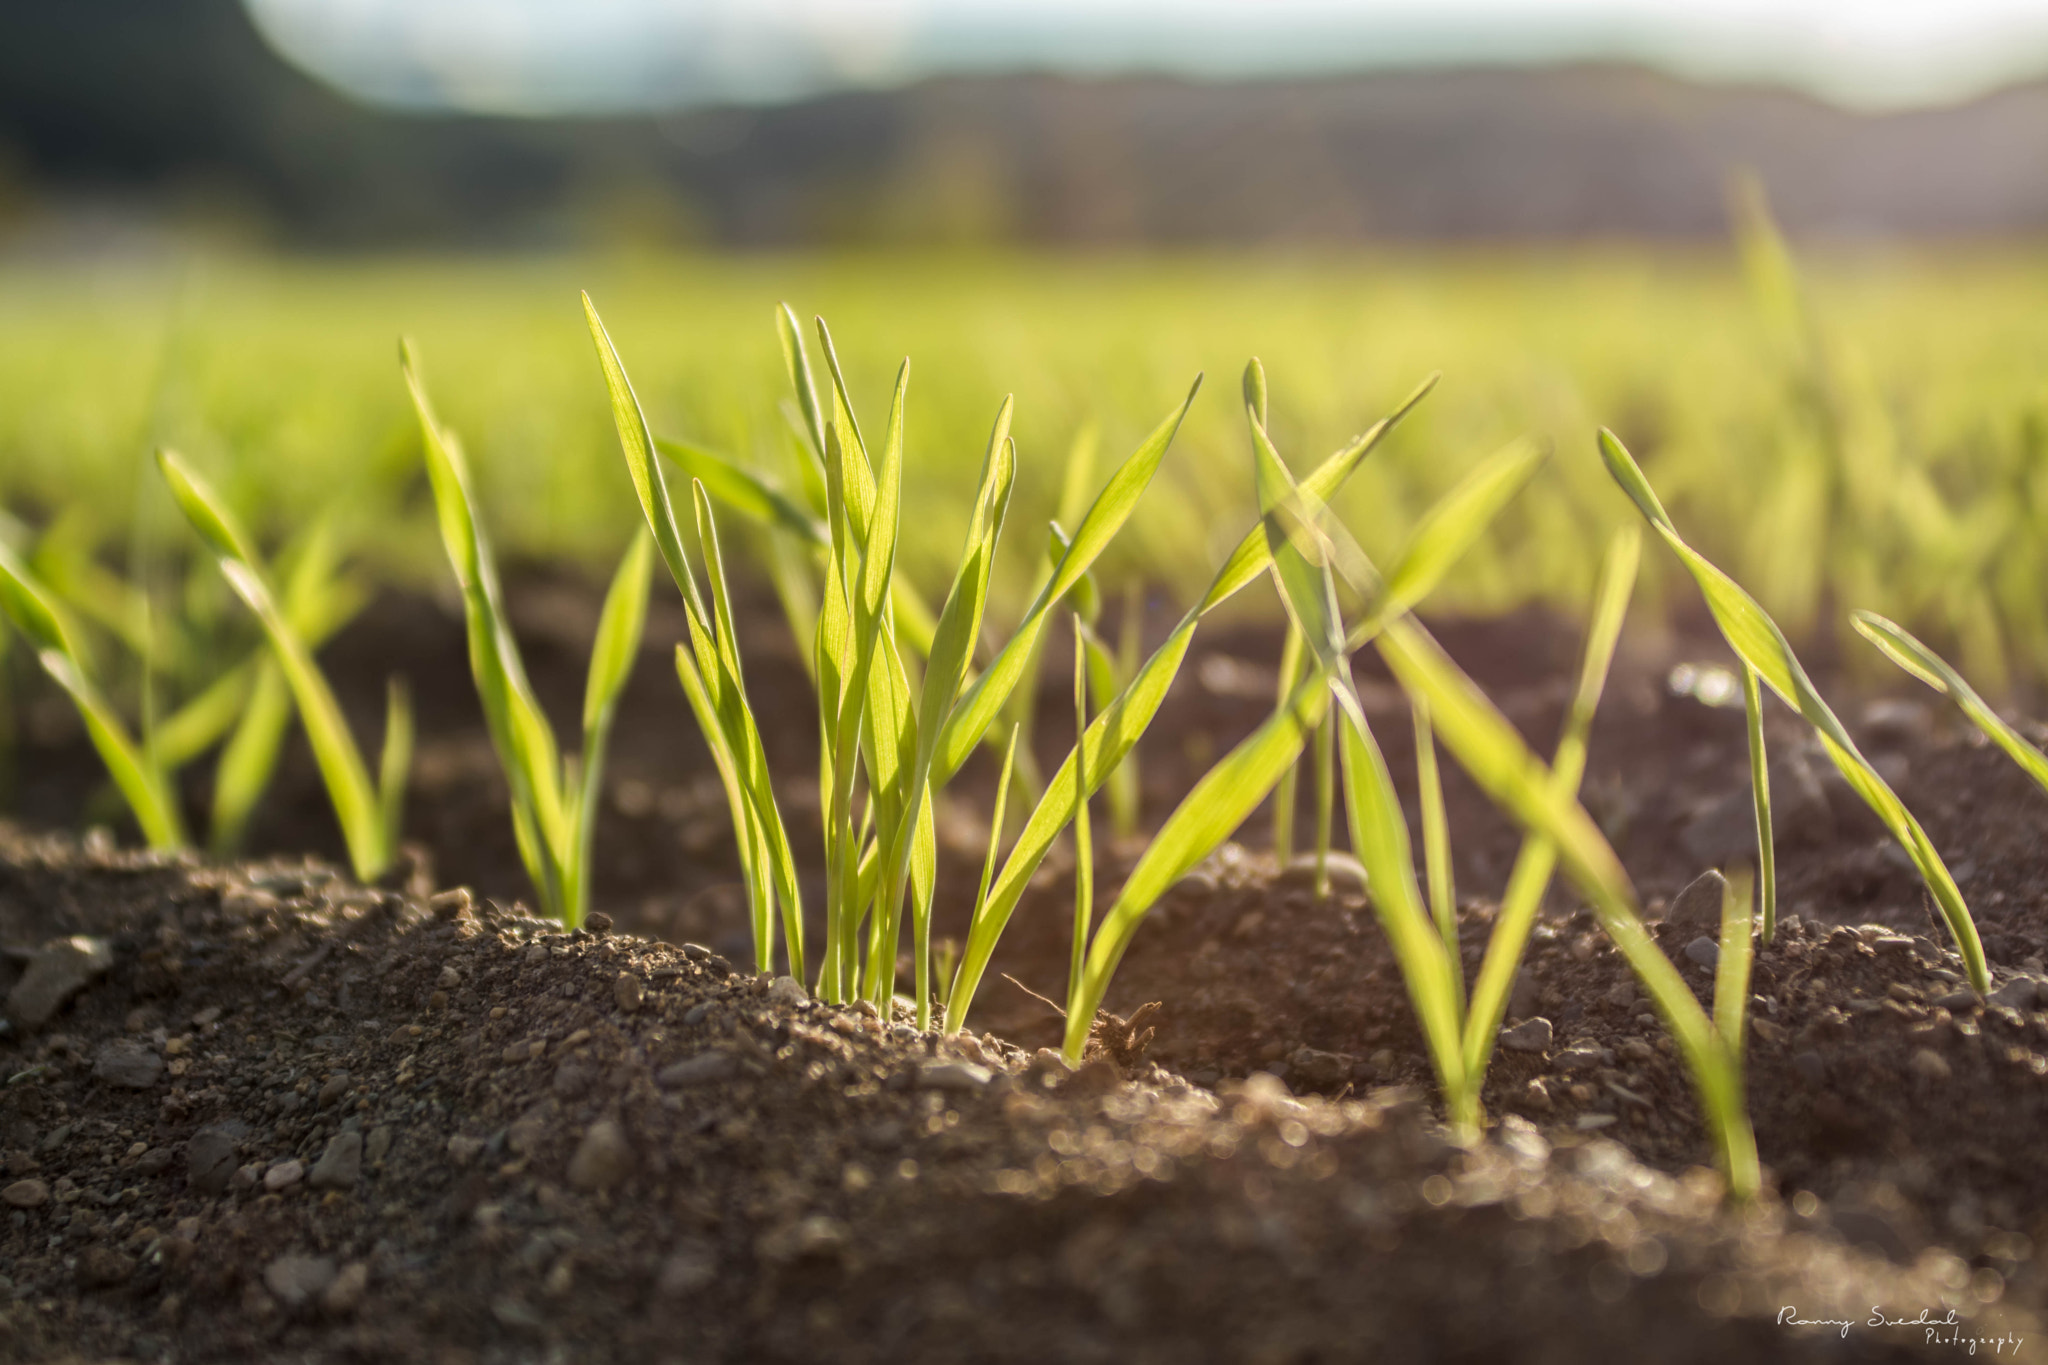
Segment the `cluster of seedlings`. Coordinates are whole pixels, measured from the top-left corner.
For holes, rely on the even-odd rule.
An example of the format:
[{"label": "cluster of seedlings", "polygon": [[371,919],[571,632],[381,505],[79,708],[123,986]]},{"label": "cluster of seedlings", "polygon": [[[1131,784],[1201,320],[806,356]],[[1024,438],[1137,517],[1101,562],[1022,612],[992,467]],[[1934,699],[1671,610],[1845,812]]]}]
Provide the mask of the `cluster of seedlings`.
[{"label": "cluster of seedlings", "polygon": [[[788,307],[777,312],[803,480],[795,490],[701,446],[656,438],[589,297],[583,302],[643,521],[607,593],[591,657],[579,754],[563,753],[526,677],[462,447],[434,415],[409,347],[403,356],[445,547],[462,595],[473,678],[509,788],[516,841],[543,911],[573,930],[589,914],[593,833],[610,722],[643,633],[655,556],[679,588],[689,631],[673,662],[727,797],[760,972],[785,966],[823,1001],[889,1010],[906,994],[918,1028],[961,1031],[997,944],[1034,874],[1070,825],[1078,869],[1063,1053],[1078,1064],[1096,1034],[1109,981],[1148,911],[1276,792],[1275,846],[1291,852],[1298,768],[1313,764],[1317,895],[1327,888],[1336,797],[1343,796],[1352,849],[1401,972],[1454,1130],[1478,1131],[1482,1083],[1542,898],[1561,869],[1635,973],[1689,1069],[1731,1194],[1750,1196],[1761,1179],[1743,1098],[1743,1043],[1753,937],[1776,932],[1775,871],[1761,709],[1766,686],[1808,721],[1843,776],[1912,858],[1947,923],[1975,992],[1990,990],[1985,958],[1963,897],[1928,838],[1821,698],[1776,624],[1740,586],[1686,543],[1637,464],[1611,432],[1597,441],[1610,474],[1693,577],[1743,671],[1758,836],[1754,869],[1734,868],[1721,912],[1716,982],[1704,1007],[1646,927],[1621,862],[1578,798],[1590,728],[1636,579],[1640,534],[1630,526],[1613,538],[1595,589],[1581,672],[1555,753],[1547,765],[1411,614],[1545,463],[1545,450],[1518,442],[1483,462],[1421,518],[1390,568],[1374,566],[1330,508],[1335,494],[1434,382],[1300,478],[1269,438],[1266,375],[1254,359],[1241,387],[1260,514],[1201,596],[1143,660],[1130,624],[1114,649],[1097,635],[1096,563],[1138,506],[1195,397],[1193,389],[1082,504],[1048,527],[1049,555],[1028,609],[1005,631],[988,619],[989,584],[1019,469],[1008,398],[995,415],[957,569],[936,611],[897,570],[909,364],[904,362],[878,443],[867,441],[822,319],[811,344]],[[404,689],[395,683],[374,776],[313,656],[364,596],[317,531],[267,566],[223,499],[171,451],[157,458],[174,501],[265,639],[181,708],[158,717],[148,682],[170,633],[51,545],[25,557],[0,537],[0,604],[49,676],[69,695],[145,839],[159,849],[188,843],[174,782],[179,768],[217,747],[212,844],[232,851],[271,772],[294,710],[316,758],[358,878],[376,879],[394,864],[413,733]],[[1274,582],[1289,621],[1279,700],[1268,719],[1209,769],[1165,818],[1105,911],[1094,907],[1090,802],[1102,793],[1120,832],[1136,826],[1135,748],[1162,706],[1204,617],[1262,575]],[[738,517],[761,552],[814,689],[820,741],[815,864],[782,813],[742,659],[719,516]],[[1470,983],[1460,967],[1448,827],[1437,769],[1439,743],[1525,832],[1482,965]],[[984,746],[1003,756],[995,816],[963,948],[941,962],[931,939],[937,876],[934,800]],[[1351,656],[1370,645],[1383,659],[1412,705],[1422,810],[1422,876],[1390,771],[1351,676]],[[1858,612],[1855,625],[1901,666],[1947,695],[2046,786],[2048,763],[1933,652],[1885,618]],[[1074,635],[1076,743],[1047,776],[1022,743],[1045,646],[1065,626]],[[139,739],[101,684],[80,614],[113,629],[145,658]],[[824,868],[823,942],[807,942],[799,865]],[[911,981],[897,980],[906,937]]]}]

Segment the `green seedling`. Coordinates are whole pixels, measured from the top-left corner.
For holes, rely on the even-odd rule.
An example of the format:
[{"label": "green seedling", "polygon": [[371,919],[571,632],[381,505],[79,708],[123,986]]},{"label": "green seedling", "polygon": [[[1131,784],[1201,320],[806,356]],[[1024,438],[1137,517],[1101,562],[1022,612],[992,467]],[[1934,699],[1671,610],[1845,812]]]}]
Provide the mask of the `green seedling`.
[{"label": "green seedling", "polygon": [[2048,789],[2048,755],[2023,737],[1999,715],[1953,667],[1901,626],[1876,613],[1859,609],[1851,614],[1855,628],[1904,671],[1950,699],[1984,733],[2038,783]]},{"label": "green seedling", "polygon": [[384,742],[376,782],[372,780],[338,704],[303,635],[287,617],[247,537],[218,496],[171,451],[158,451],[158,465],[178,506],[212,554],[230,586],[256,616],[269,642],[273,657],[292,696],[337,817],[355,874],[365,882],[381,876],[396,860],[413,735],[410,704],[402,685],[394,678],[388,688]]},{"label": "green seedling", "polygon": [[[1237,545],[1202,596],[1092,722],[1049,781],[988,892],[979,897],[947,1005],[945,1029],[961,1030],[994,950],[1030,880],[1076,810],[1076,791],[1098,792],[1151,723],[1186,658],[1201,620],[1267,571],[1272,559],[1262,530],[1254,526]],[[1314,690],[1296,689],[1254,737],[1227,756],[1203,783],[1186,797],[1139,862],[1116,904],[1096,928],[1078,999],[1069,1001],[1069,1052],[1077,1059],[1109,975],[1136,927],[1164,889],[1187,870],[1171,871],[1191,848],[1196,862],[1245,820],[1298,755],[1299,745],[1288,748],[1294,721],[1304,719],[1311,729],[1320,710]],[[1302,480],[1319,497],[1331,497],[1436,383],[1433,374],[1386,416]],[[1428,590],[1463,546],[1446,536],[1425,547],[1426,557],[1407,564],[1408,575],[1395,591],[1418,596]],[[1277,753],[1283,764],[1260,789],[1241,785],[1240,776],[1256,782]],[[1220,826],[1223,832],[1204,845],[1208,832]],[[1168,828],[1177,831],[1171,843],[1162,843]],[[1077,789],[1075,773],[1086,775]]]},{"label": "green seedling", "polygon": [[1755,925],[1752,909],[1752,878],[1747,869],[1738,868],[1725,880],[1713,998],[1713,1019],[1738,1071],[1743,1064],[1745,1016],[1749,999]]},{"label": "green seedling", "polygon": [[[1276,579],[1312,660],[1307,674],[1261,726],[1216,764],[1184,798],[1139,860],[1093,937],[1079,989],[1068,998],[1064,1047],[1069,1060],[1080,1060],[1110,980],[1143,919],[1164,892],[1235,831],[1293,767],[1334,699],[1355,698],[1346,658],[1351,647],[1341,633],[1330,557],[1301,544],[1279,521],[1285,506],[1296,502],[1319,509],[1342,480],[1318,471],[1296,485],[1273,449],[1249,404],[1263,518],[1213,588],[1236,587],[1265,571]],[[1425,517],[1390,577],[1365,584],[1370,609],[1355,636],[1362,642],[1429,593],[1541,461],[1539,451],[1512,446],[1455,488]],[[1241,557],[1246,577],[1232,582]]]},{"label": "green seedling", "polygon": [[[211,746],[208,734],[230,703],[236,703],[216,765],[208,844],[219,855],[240,850],[252,815],[272,780],[294,710],[287,678],[271,651],[260,646],[257,652],[161,725],[154,737],[159,754],[170,768],[181,766],[186,755]],[[352,620],[368,601],[368,589],[357,579],[339,575],[333,540],[321,523],[290,554],[283,596],[284,619],[311,651],[317,649]],[[188,718],[195,722],[188,731],[180,722]]]},{"label": "green seedling", "polygon": [[[993,426],[960,564],[932,630],[918,689],[899,650],[895,549],[902,495],[903,427],[908,365],[900,372],[878,460],[873,459],[850,402],[828,330],[820,322],[817,339],[830,377],[829,407],[821,404],[804,342],[786,308],[778,314],[804,431],[821,457],[826,533],[812,658],[821,736],[820,784],[826,878],[826,938],[818,959],[817,990],[829,1001],[863,998],[885,1008],[894,995],[896,963],[907,897],[919,1019],[930,1011],[930,911],[936,862],[931,801],[978,745],[1018,685],[1056,607],[1067,599],[1131,514],[1179,426],[1193,392],[1113,474],[1077,524],[1070,543],[1023,618],[978,677],[968,677],[1017,464],[1006,400]],[[685,686],[726,782],[755,908],[757,957],[771,961],[770,904],[780,905],[793,970],[803,970],[794,868],[744,687],[708,485],[693,479],[698,531],[716,611],[708,610],[685,555],[656,447],[616,352],[587,298],[586,307],[630,473],[656,544],[684,596],[694,652],[679,655]]]},{"label": "green seedling", "polygon": [[42,669],[72,698],[92,742],[151,848],[174,849],[186,845],[185,831],[168,774],[154,755],[132,737],[120,716],[96,684],[76,625],[51,593],[41,585],[4,541],[0,541],[0,607],[27,641]]},{"label": "green seedling", "polygon": [[[1984,994],[1989,988],[1988,972],[1977,930],[1958,887],[1920,824],[1860,752],[1850,735],[1817,692],[1781,630],[1748,593],[1683,540],[1639,467],[1613,432],[1602,429],[1597,443],[1610,473],[1695,579],[1721,633],[1745,665],[1810,724],[1848,785],[1866,802],[1915,863],[1954,938],[1973,988]],[[1762,767],[1761,725],[1753,714],[1750,722],[1753,774]],[[1759,840],[1769,841],[1767,794],[1760,785],[1757,806]],[[1763,888],[1766,943],[1775,929],[1770,916],[1776,893],[1768,881]],[[1768,872],[1771,863],[1760,858],[1761,868]]]},{"label": "green seedling", "polygon": [[[1704,1011],[1673,964],[1660,951],[1641,920],[1631,885],[1611,847],[1572,792],[1529,750],[1509,722],[1417,623],[1400,619],[1388,623],[1374,643],[1405,691],[1428,697],[1437,734],[1480,788],[1527,830],[1544,837],[1645,990],[1688,1066],[1730,1195],[1739,1200],[1753,1196],[1761,1183],[1754,1138],[1746,1113],[1738,1052]],[[1364,751],[1362,728],[1357,739],[1347,730],[1346,741]],[[1372,873],[1375,860],[1360,856]]]},{"label": "green seedling", "polygon": [[[1074,785],[1075,907],[1067,998],[1071,1000],[1078,995],[1088,939],[1093,927],[1093,867],[1092,834],[1087,792],[1082,785],[1084,775],[1079,765],[1075,765],[1073,776]],[[1073,691],[1077,737],[1085,735],[1088,724],[1087,649],[1080,614],[1074,616],[1074,670]]]},{"label": "green seedling", "polygon": [[[266,646],[256,652],[220,676],[166,718],[151,724],[146,708],[140,741],[129,741],[143,767],[157,773],[148,783],[172,793],[177,772],[223,741],[215,768],[208,845],[223,855],[239,848],[250,818],[272,778],[292,712],[290,696]],[[315,647],[346,625],[368,598],[361,581],[339,573],[332,538],[321,524],[292,548],[284,600],[285,616]],[[77,677],[94,676],[81,645],[82,633],[65,608],[78,607],[77,586],[87,582],[102,605],[90,615],[105,624],[107,604],[118,601],[134,630],[112,632],[124,645],[144,649],[158,634],[146,628],[147,602],[103,569],[74,562],[75,544],[60,553],[46,551],[47,538],[38,548],[38,564],[63,563],[67,591],[59,591],[37,573],[13,560],[11,574],[59,617]],[[168,834],[158,813],[146,824],[128,792],[129,782],[115,781],[153,846]],[[102,690],[95,686],[102,725],[117,718]]]},{"label": "green seedling", "polygon": [[483,525],[466,460],[456,438],[432,413],[409,342],[401,347],[401,365],[418,416],[444,544],[462,594],[473,678],[510,792],[516,844],[544,911],[572,929],[581,925],[590,907],[593,842],[606,746],[619,699],[639,651],[647,604],[653,546],[645,532],[637,533],[615,573],[600,615],[586,682],[580,757],[561,756],[551,725],[533,693],[506,611],[494,558]]}]

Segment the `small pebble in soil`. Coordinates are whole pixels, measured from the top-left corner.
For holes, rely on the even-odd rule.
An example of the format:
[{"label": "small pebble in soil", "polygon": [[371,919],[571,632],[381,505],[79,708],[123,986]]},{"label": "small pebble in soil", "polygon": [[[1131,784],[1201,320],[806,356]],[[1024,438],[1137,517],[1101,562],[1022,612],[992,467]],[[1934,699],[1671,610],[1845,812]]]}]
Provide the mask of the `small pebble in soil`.
[{"label": "small pebble in soil", "polygon": [[274,1164],[263,1173],[262,1182],[265,1189],[273,1193],[280,1192],[297,1184],[304,1178],[305,1170],[303,1163],[296,1159],[289,1159]]},{"label": "small pebble in soil", "polygon": [[567,1174],[571,1186],[587,1192],[608,1189],[622,1182],[633,1170],[634,1154],[619,1121],[607,1118],[592,1124],[585,1132],[569,1164]]},{"label": "small pebble in soil", "polygon": [[992,1075],[986,1067],[967,1062],[926,1063],[918,1070],[918,1083],[921,1088],[931,1090],[969,1092],[979,1091],[990,1083]]},{"label": "small pebble in soil", "polygon": [[225,1190],[235,1171],[237,1143],[233,1135],[219,1128],[205,1128],[194,1134],[185,1147],[188,1182],[197,1193],[216,1196]]},{"label": "small pebble in soil", "polygon": [[320,1296],[321,1307],[328,1313],[338,1316],[353,1312],[363,1299],[369,1282],[369,1267],[364,1261],[354,1261],[342,1267]]},{"label": "small pebble in soil", "polygon": [[145,1044],[125,1039],[109,1042],[96,1055],[92,1073],[93,1079],[109,1085],[132,1089],[147,1089],[155,1084],[163,1072],[164,1064],[161,1058]]},{"label": "small pebble in soil", "polygon": [[622,1012],[629,1014],[637,1012],[643,1003],[645,988],[642,979],[632,971],[622,971],[614,982],[613,995],[615,1003]]},{"label": "small pebble in soil", "polygon": [[795,1009],[809,1002],[810,997],[804,986],[792,977],[783,976],[775,979],[769,989],[767,997],[769,1005]]},{"label": "small pebble in soil", "polygon": [[45,1182],[35,1179],[25,1179],[13,1183],[0,1190],[0,1200],[13,1208],[26,1209],[39,1207],[49,1199],[49,1189]]},{"label": "small pebble in soil", "polygon": [[454,1134],[449,1137],[445,1149],[448,1158],[457,1166],[466,1166],[482,1151],[486,1144],[484,1139],[462,1134]]},{"label": "small pebble in soil", "polygon": [[20,980],[15,983],[6,1000],[6,1014],[17,1025],[33,1030],[50,1020],[69,997],[112,966],[113,952],[105,940],[84,935],[52,940],[37,951]]},{"label": "small pebble in soil", "polygon": [[123,1283],[133,1274],[136,1267],[135,1259],[113,1248],[93,1245],[81,1253],[75,1271],[76,1282],[84,1289],[105,1288]]},{"label": "small pebble in soil", "polygon": [[1509,1002],[1508,1015],[1516,1019],[1526,1019],[1535,1015],[1541,1006],[1541,985],[1532,969],[1525,966],[1517,974]]},{"label": "small pebble in soil", "polygon": [[736,1059],[729,1053],[719,1049],[711,1049],[692,1057],[681,1060],[661,1069],[656,1076],[657,1085],[667,1089],[677,1089],[713,1083],[731,1077],[737,1069]]},{"label": "small pebble in soil", "polygon": [[1726,880],[1718,870],[1709,869],[1698,876],[1681,891],[1665,914],[1663,922],[1675,933],[1698,935],[1719,930]]},{"label": "small pebble in soil", "polygon": [[1499,1038],[1502,1046],[1513,1051],[1540,1053],[1548,1051],[1553,1041],[1554,1031],[1551,1021],[1542,1017],[1535,1017],[1502,1031]]},{"label": "small pebble in soil", "polygon": [[1719,948],[1716,940],[1702,936],[1689,941],[1684,950],[1685,956],[1691,961],[1705,969],[1712,970],[1717,966],[1719,958]]},{"label": "small pebble in soil", "polygon": [[350,1130],[335,1135],[327,1144],[320,1158],[308,1175],[308,1184],[313,1189],[348,1190],[356,1184],[360,1174],[363,1150],[363,1136],[360,1131]]},{"label": "small pebble in soil", "polygon": [[1933,1081],[1946,1081],[1952,1076],[1952,1069],[1948,1061],[1938,1053],[1924,1048],[1916,1051],[1909,1061],[1910,1068],[1918,1075]]},{"label": "small pebble in soil", "polygon": [[329,1288],[337,1278],[338,1269],[333,1259],[300,1254],[286,1254],[273,1259],[264,1270],[264,1284],[278,1301],[290,1310],[302,1307]]},{"label": "small pebble in soil", "polygon": [[1991,1004],[2024,1011],[2031,1010],[2041,995],[2041,982],[2026,976],[2016,976],[1998,987],[1986,998]]}]

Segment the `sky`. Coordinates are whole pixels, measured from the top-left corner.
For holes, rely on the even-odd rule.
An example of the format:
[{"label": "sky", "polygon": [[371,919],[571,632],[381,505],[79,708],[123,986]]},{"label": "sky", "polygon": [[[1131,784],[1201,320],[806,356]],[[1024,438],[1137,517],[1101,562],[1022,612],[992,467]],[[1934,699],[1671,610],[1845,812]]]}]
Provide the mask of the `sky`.
[{"label": "sky", "polygon": [[260,31],[290,61],[361,99],[389,106],[509,115],[611,114],[791,100],[843,88],[884,86],[941,74],[1030,71],[1093,75],[1145,72],[1220,79],[1460,66],[1631,59],[1697,78],[1783,83],[1850,106],[1884,108],[1948,103],[2048,72],[2048,0],[245,0]]}]

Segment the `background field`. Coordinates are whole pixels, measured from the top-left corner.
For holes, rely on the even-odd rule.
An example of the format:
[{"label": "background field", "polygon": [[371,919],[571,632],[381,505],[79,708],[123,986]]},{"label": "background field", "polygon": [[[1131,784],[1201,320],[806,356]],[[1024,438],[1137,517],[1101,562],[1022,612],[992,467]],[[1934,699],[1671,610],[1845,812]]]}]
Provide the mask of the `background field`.
[{"label": "background field", "polygon": [[[907,567],[935,588],[956,550],[987,425],[1004,392],[1017,394],[1021,509],[1042,524],[1073,443],[1099,438],[1102,462],[1121,457],[1203,371],[1206,390],[1110,570],[1190,593],[1253,516],[1236,376],[1249,353],[1266,359],[1282,451],[1305,468],[1439,369],[1440,388],[1352,485],[1341,510],[1369,549],[1388,553],[1426,500],[1499,443],[1528,432],[1556,443],[1553,464],[1445,589],[1437,608],[1486,612],[1537,600],[1575,609],[1587,591],[1603,530],[1631,515],[1593,456],[1595,425],[1611,424],[1635,447],[1683,526],[1797,632],[1830,634],[1848,605],[1868,605],[1924,627],[1995,687],[2048,670],[2048,624],[2041,603],[2048,511],[2042,375],[2048,374],[2048,261],[2032,248],[1814,252],[1803,264],[1804,313],[1762,248],[1745,268],[1733,249],[1612,247],[1294,255],[824,255],[332,262],[224,256],[173,266],[16,262],[0,269],[0,503],[32,528],[71,508],[116,568],[187,549],[147,460],[159,443],[185,450],[274,538],[327,514],[377,573],[400,583],[438,582],[444,572],[394,348],[401,329],[417,338],[435,398],[478,462],[492,526],[510,555],[599,566],[617,554],[634,513],[576,296],[593,291],[661,433],[690,438],[793,477],[772,305],[826,314],[868,420],[879,423],[896,362],[912,356],[908,472],[925,497],[906,524]],[[1011,534],[1001,582],[1014,599],[1043,549],[1039,533]],[[1654,555],[1648,591],[1667,604],[1692,600]]]}]

